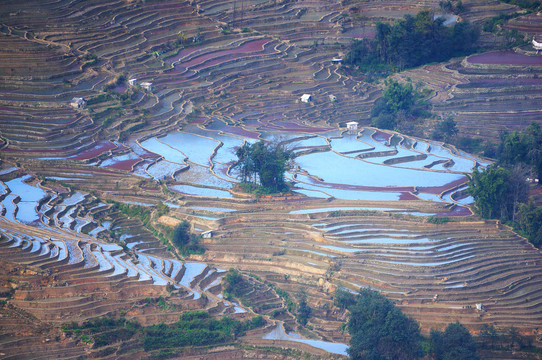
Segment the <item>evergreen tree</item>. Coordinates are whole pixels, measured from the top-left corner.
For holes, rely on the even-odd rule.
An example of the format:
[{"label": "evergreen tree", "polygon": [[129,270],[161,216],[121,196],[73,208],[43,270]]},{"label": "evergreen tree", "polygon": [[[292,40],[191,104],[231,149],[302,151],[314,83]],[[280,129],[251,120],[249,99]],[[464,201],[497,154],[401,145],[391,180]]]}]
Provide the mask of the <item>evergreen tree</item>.
[{"label": "evergreen tree", "polygon": [[349,306],[350,314],[348,329],[352,336],[348,353],[352,360],[411,360],[421,357],[420,335],[418,324],[413,320],[404,315],[394,304],[382,295],[375,291],[362,289],[356,299],[356,303]]},{"label": "evergreen tree", "polygon": [[479,356],[477,354],[476,344],[472,336],[464,326],[458,322],[450,323],[445,330],[444,333],[437,330],[431,330],[430,337],[430,352],[435,360],[479,360]]},{"label": "evergreen tree", "polygon": [[274,193],[288,190],[284,180],[284,174],[286,170],[286,163],[290,155],[280,144],[267,144],[262,141],[252,144],[246,143],[236,151],[238,159],[233,166],[234,169],[238,169],[240,180],[244,183],[250,183],[260,187],[265,193]]}]

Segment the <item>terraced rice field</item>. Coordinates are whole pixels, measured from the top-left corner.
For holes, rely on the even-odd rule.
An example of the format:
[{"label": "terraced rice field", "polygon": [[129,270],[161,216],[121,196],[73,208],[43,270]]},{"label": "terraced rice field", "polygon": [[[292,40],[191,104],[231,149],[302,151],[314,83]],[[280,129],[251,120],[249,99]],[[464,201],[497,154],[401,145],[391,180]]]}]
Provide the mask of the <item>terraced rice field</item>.
[{"label": "terraced rice field", "polygon": [[[243,342],[264,346],[283,344],[321,355],[314,345],[342,355],[349,338],[341,329],[348,315],[333,306],[333,291],[339,287],[354,291],[366,286],[382,292],[420,323],[424,333],[457,320],[476,332],[486,323],[501,328],[514,326],[527,335],[542,323],[540,282],[542,267],[540,252],[500,223],[478,221],[471,213],[465,174],[491,163],[445,144],[368,127],[369,111],[383,88],[345,73],[340,63],[352,38],[375,36],[374,20],[389,21],[428,7],[438,10],[438,1],[401,1],[361,2],[356,10],[340,1],[272,1],[236,2],[229,0],[183,1],[69,1],[4,3],[0,10],[0,156],[0,275],[2,298],[12,297],[0,311],[0,347],[7,358],[35,358],[46,352],[52,359],[100,355],[68,339],[54,340],[58,324],[109,315],[135,319],[143,325],[174,322],[186,309],[206,309],[214,316],[230,315],[241,319],[264,314],[267,326],[248,335]],[[431,89],[433,110],[441,115],[452,114],[462,134],[496,140],[502,130],[518,130],[540,119],[540,57],[525,49],[520,53],[490,53],[429,65],[395,75]],[[232,167],[237,147],[260,140],[280,142],[294,154],[288,165],[287,179],[293,185],[291,193],[257,198],[236,191],[237,177]],[[197,234],[212,230],[212,237],[202,240],[207,252],[186,258],[181,257],[138,216],[127,216],[111,201],[139,206],[156,214],[159,201],[170,209],[169,213],[151,218],[155,230],[173,226],[185,218]],[[298,324],[276,289],[285,290],[296,303],[303,289],[313,312],[302,343],[295,333]],[[483,23],[489,17],[518,10],[499,1],[469,0],[461,19]],[[247,306],[222,299],[221,279],[231,266],[245,272],[243,294]],[[507,26],[538,34],[536,15],[512,20]],[[428,216],[449,217],[455,221],[437,225],[427,222]],[[73,96],[87,99],[84,109],[70,106]],[[360,131],[345,132],[345,122],[359,121]],[[312,95],[311,103],[299,101],[303,93]],[[152,91],[142,89],[141,82],[152,82]],[[168,302],[166,309],[157,303],[160,296]],[[482,42],[495,41],[486,33]],[[475,310],[481,302],[486,311]]]}]

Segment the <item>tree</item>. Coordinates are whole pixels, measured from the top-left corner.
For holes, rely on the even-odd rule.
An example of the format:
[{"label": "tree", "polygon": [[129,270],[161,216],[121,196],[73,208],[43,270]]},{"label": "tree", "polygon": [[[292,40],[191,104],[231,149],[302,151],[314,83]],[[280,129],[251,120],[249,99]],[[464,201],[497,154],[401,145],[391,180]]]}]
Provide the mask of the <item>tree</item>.
[{"label": "tree", "polygon": [[[395,71],[413,67],[432,62],[444,61],[454,56],[465,55],[472,52],[480,34],[479,28],[465,21],[457,22],[451,27],[445,27],[443,18],[434,18],[432,13],[427,10],[422,10],[416,16],[406,15],[392,25],[381,23],[376,23],[376,34],[372,41],[367,40],[354,42],[344,61],[345,65],[353,65],[359,70],[365,72],[380,72]],[[463,4],[459,1],[455,9],[451,1],[441,2],[441,6],[451,12],[458,12],[463,11]]]},{"label": "tree", "polygon": [[404,315],[392,302],[382,295],[375,291],[365,289],[361,289],[356,298],[355,304],[349,306],[350,316],[348,323],[348,330],[352,336],[348,353],[352,360],[378,360],[382,359],[399,360],[415,359],[421,357],[420,334],[418,324],[413,320]]},{"label": "tree", "polygon": [[304,326],[306,325],[311,314],[312,310],[308,305],[307,302],[306,295],[303,291],[300,295],[300,300],[298,306],[297,313],[296,317],[300,324]]},{"label": "tree", "polygon": [[239,170],[239,179],[244,183],[249,183],[253,185],[259,186],[262,191],[268,193],[274,193],[288,190],[284,180],[284,174],[286,170],[286,163],[290,156],[289,152],[284,149],[280,144],[267,144],[262,141],[252,144],[246,143],[236,151],[238,159],[231,168]]},{"label": "tree", "polygon": [[519,209],[518,220],[518,224],[519,230],[523,235],[527,237],[532,244],[538,247],[542,245],[542,207],[537,207],[532,202],[527,205],[526,204],[522,204]]},{"label": "tree", "polygon": [[474,207],[477,214],[483,218],[495,218],[505,220],[514,220],[515,212],[518,203],[524,201],[527,196],[527,188],[525,185],[525,180],[516,170],[512,176],[512,172],[501,167],[492,165],[480,172],[476,167],[469,177],[468,183],[469,187],[468,192],[475,199]]},{"label": "tree", "polygon": [[430,352],[435,360],[479,360],[479,356],[477,354],[476,343],[466,328],[458,322],[450,323],[445,330],[444,333],[437,330],[431,330],[430,335]]},{"label": "tree", "polygon": [[453,117],[449,116],[438,123],[434,130],[432,135],[433,139],[440,141],[450,142],[454,138],[458,131],[456,126],[456,122],[454,121]]},{"label": "tree", "polygon": [[506,167],[510,167],[522,162],[532,168],[533,177],[542,178],[542,131],[540,127],[537,123],[532,123],[524,132],[520,133],[516,131],[510,134],[501,134],[501,143],[498,150],[498,154],[499,164]]},{"label": "tree", "polygon": [[190,230],[191,226],[189,222],[183,219],[180,224],[176,226],[173,232],[172,241],[174,245],[178,248],[183,255],[186,255],[192,253],[202,253],[206,250],[199,244],[199,237],[191,233]]},{"label": "tree", "polygon": [[384,99],[386,106],[390,113],[396,113],[400,110],[404,110],[406,113],[410,113],[411,109],[414,104],[414,98],[413,87],[411,83],[402,84],[396,81],[392,80],[387,80],[386,83],[387,86],[384,92]]},{"label": "tree", "polygon": [[241,274],[236,270],[234,268],[230,268],[224,277],[223,282],[223,292],[226,299],[232,298],[232,296],[236,297],[240,297],[242,293],[243,286],[243,278]]},{"label": "tree", "polygon": [[190,229],[190,224],[187,220],[182,220],[180,224],[175,227],[172,240],[174,244],[175,245],[180,248],[182,248],[186,246],[190,243],[191,238]]}]

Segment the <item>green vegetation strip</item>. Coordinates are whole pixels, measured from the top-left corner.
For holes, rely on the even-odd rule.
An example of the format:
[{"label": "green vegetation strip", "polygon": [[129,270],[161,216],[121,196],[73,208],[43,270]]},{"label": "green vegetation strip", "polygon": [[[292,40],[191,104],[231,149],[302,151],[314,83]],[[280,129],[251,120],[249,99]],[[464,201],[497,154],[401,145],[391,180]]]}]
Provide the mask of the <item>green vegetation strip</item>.
[{"label": "green vegetation strip", "polygon": [[234,342],[238,336],[243,335],[245,331],[265,325],[265,320],[260,316],[244,321],[236,320],[226,316],[219,319],[210,318],[209,312],[202,310],[184,312],[178,321],[173,324],[167,325],[163,323],[142,328],[137,322],[127,320],[123,318],[116,319],[108,317],[94,319],[84,322],[80,325],[74,322],[62,325],[62,330],[66,336],[75,337],[83,343],[92,344],[95,349],[130,340],[136,341],[135,348],[142,348],[147,352],[166,349],[181,349],[187,347],[196,347],[214,345]]}]

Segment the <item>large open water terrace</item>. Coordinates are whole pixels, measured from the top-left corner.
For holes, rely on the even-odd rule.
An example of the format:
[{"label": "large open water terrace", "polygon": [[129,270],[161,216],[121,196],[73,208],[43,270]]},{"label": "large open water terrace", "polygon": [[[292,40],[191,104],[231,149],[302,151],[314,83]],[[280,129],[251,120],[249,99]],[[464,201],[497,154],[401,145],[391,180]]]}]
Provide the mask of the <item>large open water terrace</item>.
[{"label": "large open water terrace", "polygon": [[253,124],[245,127],[228,125],[217,119],[210,119],[204,124],[191,124],[180,130],[171,132],[162,137],[151,137],[140,143],[131,143],[134,153],[139,153],[143,150],[162,156],[162,167],[149,166],[151,175],[156,178],[171,178],[184,185],[175,185],[170,189],[184,194],[211,197],[231,197],[231,188],[238,182],[237,175],[231,166],[237,159],[235,152],[245,142],[253,143],[259,139],[282,144],[293,153],[286,176],[294,185],[293,191],[310,197],[381,201],[429,199],[435,201],[454,202],[451,190],[459,187],[467,181],[466,176],[475,166],[484,165],[479,159],[437,142],[411,138],[391,132],[385,132],[371,128],[364,128],[350,133],[338,129],[322,128],[306,128],[312,132],[270,130]]}]

